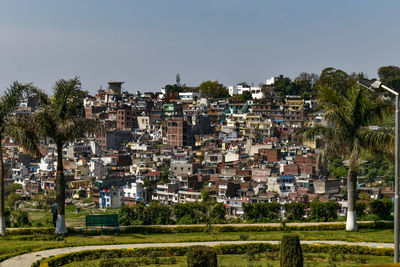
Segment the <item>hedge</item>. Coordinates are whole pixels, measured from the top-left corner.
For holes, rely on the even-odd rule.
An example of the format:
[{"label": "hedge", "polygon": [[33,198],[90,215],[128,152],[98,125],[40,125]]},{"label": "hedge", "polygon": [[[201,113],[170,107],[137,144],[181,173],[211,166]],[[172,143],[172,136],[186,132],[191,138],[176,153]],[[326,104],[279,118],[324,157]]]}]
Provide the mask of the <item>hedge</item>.
[{"label": "hedge", "polygon": [[[247,225],[241,226],[225,224],[213,224],[212,227],[219,232],[262,232],[287,230],[296,231],[302,231],[345,230],[345,223],[341,223],[339,224],[326,224],[304,225],[293,225],[287,224],[283,227],[278,225],[274,226],[266,225]],[[170,227],[172,226],[153,226],[140,225],[136,226],[129,226],[119,229],[119,232],[124,233],[137,233],[141,234],[164,233],[185,233],[204,232],[208,229],[206,225],[199,225],[185,226],[185,225]],[[19,228],[15,229],[7,229],[7,235],[22,235],[45,234],[54,234],[54,228]],[[371,222],[369,223],[358,223],[358,229],[393,229],[394,223],[392,222]],[[85,228],[79,229],[68,228],[68,233],[101,234],[101,229],[90,229],[86,230]],[[103,233],[114,233],[116,230],[112,228],[104,228]]]},{"label": "hedge", "polygon": [[[122,249],[110,249],[88,250],[72,253],[62,254],[41,259],[33,263],[31,267],[37,267],[42,263],[46,264],[50,267],[61,266],[71,262],[97,259],[102,258],[112,258],[141,257],[156,253],[158,257],[177,256],[182,256],[186,255],[188,247],[154,247],[152,248]],[[340,254],[374,255],[375,256],[393,256],[393,249],[389,248],[375,248],[363,246],[343,245],[313,245],[303,244],[301,245],[303,253],[328,253],[333,250]],[[245,254],[250,249],[256,250],[260,253],[265,252],[279,252],[280,246],[276,244],[260,243],[249,243],[247,244],[239,244],[219,245],[214,248],[218,255],[229,254]]]}]

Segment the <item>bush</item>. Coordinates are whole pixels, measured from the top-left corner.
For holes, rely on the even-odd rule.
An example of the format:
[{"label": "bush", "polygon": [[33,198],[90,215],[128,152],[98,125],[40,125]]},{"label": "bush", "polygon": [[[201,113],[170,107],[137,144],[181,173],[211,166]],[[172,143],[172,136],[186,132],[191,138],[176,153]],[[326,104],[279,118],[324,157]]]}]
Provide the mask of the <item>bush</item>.
[{"label": "bush", "polygon": [[361,201],[356,201],[355,210],[356,210],[356,214],[358,218],[362,218],[365,214],[365,212],[367,205],[365,202]]},{"label": "bush", "polygon": [[278,222],[280,218],[280,216],[281,204],[276,202],[273,202],[269,203],[243,203],[243,210],[245,214],[245,216],[248,221],[255,222]]},{"label": "bush", "polygon": [[369,203],[370,209],[370,213],[376,215],[381,219],[385,219],[389,217],[390,216],[393,209],[393,204],[391,200],[387,198],[382,199],[373,200]]},{"label": "bush", "polygon": [[217,255],[214,249],[209,247],[203,246],[193,246],[188,248],[187,257],[187,261],[188,267],[217,267]]},{"label": "bush", "polygon": [[319,201],[319,199],[316,199],[311,202],[310,206],[311,210],[311,217],[310,215],[311,220],[318,221],[329,221],[337,219],[337,211],[339,207],[338,203],[333,201],[323,202]]},{"label": "bush", "polygon": [[115,259],[104,259],[99,262],[99,267],[112,267],[121,265],[118,263],[120,262]]},{"label": "bush", "polygon": [[[151,248],[127,249],[113,249],[107,250],[103,249],[93,250],[89,250],[77,252],[58,255],[50,258],[45,259],[45,263],[50,267],[61,266],[74,261],[84,261],[104,258],[104,254],[111,258],[137,258],[156,254],[159,257],[167,257],[171,255],[178,256],[188,255],[187,254],[188,247],[155,247]],[[304,253],[329,253],[333,251],[338,254],[343,254],[358,255],[392,256],[394,252],[392,248],[374,248],[365,246],[335,245],[311,245],[303,244],[301,247]],[[236,254],[247,254],[251,249],[251,253],[262,253],[266,252],[272,254],[280,251],[280,246],[266,243],[253,243],[249,244],[238,244],[222,245],[216,246],[213,250],[217,255]],[[20,253],[4,254],[0,257],[0,261],[21,254]],[[39,266],[40,262],[36,262],[32,264],[33,267]],[[30,251],[23,251],[22,253],[28,253]],[[42,248],[38,250],[44,250]]]},{"label": "bush", "polygon": [[135,218],[135,211],[133,207],[130,207],[126,205],[124,205],[120,208],[118,216],[119,224],[123,226],[133,225]]},{"label": "bush", "polygon": [[19,228],[20,227],[27,227],[31,226],[30,219],[29,221],[29,216],[27,212],[22,210],[16,210],[11,212],[11,227]]},{"label": "bush", "polygon": [[280,266],[283,267],[302,267],[303,265],[303,258],[302,249],[300,244],[300,240],[298,235],[283,235],[280,247]]},{"label": "bush", "polygon": [[306,204],[301,202],[290,202],[292,203],[287,203],[283,205],[286,215],[286,219],[289,221],[297,221],[303,219],[303,217],[305,214]]}]

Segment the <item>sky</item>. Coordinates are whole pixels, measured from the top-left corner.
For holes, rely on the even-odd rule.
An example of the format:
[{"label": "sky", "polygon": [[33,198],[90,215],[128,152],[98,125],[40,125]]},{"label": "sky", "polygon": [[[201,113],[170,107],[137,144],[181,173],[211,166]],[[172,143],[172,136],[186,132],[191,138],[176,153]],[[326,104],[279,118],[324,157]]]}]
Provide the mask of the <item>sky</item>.
[{"label": "sky", "polygon": [[49,0],[0,0],[0,91],[4,91],[13,81],[30,82],[50,93],[57,79],[80,77],[83,89],[93,93],[101,87],[107,88],[107,81],[125,81],[124,89],[133,92],[158,91],[167,84],[174,84],[177,72],[181,77],[181,83],[195,87],[205,80],[217,80],[226,86],[245,81],[250,84],[258,85],[270,77],[281,74],[294,78],[301,72],[313,72],[319,74],[326,67],[334,67],[349,72],[365,72],[370,78],[377,77],[377,68],[387,65],[400,65],[400,15],[400,1],[393,0],[237,0]]}]

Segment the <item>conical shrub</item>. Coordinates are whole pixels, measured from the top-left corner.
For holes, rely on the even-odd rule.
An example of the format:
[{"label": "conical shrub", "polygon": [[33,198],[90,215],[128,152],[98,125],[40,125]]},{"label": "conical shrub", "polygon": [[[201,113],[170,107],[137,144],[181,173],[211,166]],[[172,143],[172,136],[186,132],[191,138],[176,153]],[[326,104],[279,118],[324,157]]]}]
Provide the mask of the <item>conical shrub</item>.
[{"label": "conical shrub", "polygon": [[280,266],[283,267],[303,267],[303,258],[302,251],[300,243],[300,240],[298,235],[283,235],[282,238],[280,246]]}]

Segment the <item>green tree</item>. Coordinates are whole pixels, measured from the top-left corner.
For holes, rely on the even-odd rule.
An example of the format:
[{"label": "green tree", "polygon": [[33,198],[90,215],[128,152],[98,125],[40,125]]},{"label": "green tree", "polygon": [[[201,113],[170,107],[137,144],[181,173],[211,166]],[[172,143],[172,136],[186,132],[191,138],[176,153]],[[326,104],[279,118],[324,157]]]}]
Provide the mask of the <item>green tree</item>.
[{"label": "green tree", "polygon": [[316,93],[314,85],[318,81],[319,77],[317,74],[313,73],[310,74],[305,72],[303,72],[299,74],[299,76],[294,79],[294,82],[298,88],[300,94],[303,95],[315,95]]},{"label": "green tree", "polygon": [[349,168],[347,178],[348,207],[347,214],[346,230],[353,231],[357,229],[355,205],[357,177],[359,172],[362,150],[370,151],[371,153],[392,155],[393,136],[385,132],[374,131],[367,128],[367,126],[371,125],[393,111],[392,104],[382,98],[374,97],[371,92],[365,90],[356,84],[355,86],[345,92],[346,93],[328,86],[323,86],[319,88],[318,97],[320,107],[324,112],[324,118],[328,122],[328,126],[319,125],[302,131],[303,138],[314,140],[322,136],[326,143],[325,150],[330,154],[337,155],[342,159],[349,158]]},{"label": "green tree", "polygon": [[344,165],[342,159],[341,159],[338,157],[335,158],[335,159],[331,161],[328,168],[331,175],[336,178],[338,179],[347,175],[347,169]]},{"label": "green tree", "polygon": [[372,200],[369,204],[370,209],[370,213],[377,215],[380,219],[387,219],[390,215],[393,209],[393,202],[388,198],[383,198],[385,199],[380,199]]},{"label": "green tree", "polygon": [[378,74],[381,82],[382,82],[386,85],[394,89],[399,92],[400,90],[400,67],[396,66],[383,66],[378,69]]},{"label": "green tree", "polygon": [[207,81],[202,83],[201,83],[199,87],[199,90],[202,96],[208,98],[225,98],[229,96],[229,93],[227,89],[223,85],[218,83],[218,81]]},{"label": "green tree", "polygon": [[126,205],[123,205],[119,210],[118,218],[119,222],[120,225],[125,226],[133,225],[135,223],[133,223],[135,219],[135,209]]},{"label": "green tree", "polygon": [[286,218],[288,221],[292,221],[299,220],[303,219],[303,218],[305,214],[305,210],[307,206],[305,203],[299,202],[292,202],[290,203],[285,203],[283,206],[286,213]]},{"label": "green tree", "polygon": [[63,158],[63,148],[68,142],[72,142],[78,139],[85,137],[87,133],[94,132],[97,128],[97,124],[94,120],[86,119],[83,104],[83,97],[86,93],[81,90],[81,84],[79,78],[75,77],[74,79],[66,80],[62,79],[57,81],[53,90],[53,96],[49,97],[42,95],[45,103],[35,115],[35,121],[41,136],[48,138],[56,145],[57,155],[56,190],[56,196],[58,208],[58,212],[57,223],[55,233],[59,234],[63,234],[67,232],[65,221],[65,184]]},{"label": "green tree", "polygon": [[314,200],[313,200],[310,205],[311,211],[311,217],[310,215],[311,220],[318,221],[328,221],[337,219],[337,210],[339,209],[339,205],[337,202],[331,201],[325,202],[321,202],[318,198]]},{"label": "green tree", "polygon": [[39,141],[35,133],[35,129],[31,123],[27,123],[31,120],[25,116],[14,116],[14,113],[17,108],[24,93],[25,92],[29,93],[34,88],[29,84],[22,84],[15,82],[5,91],[4,96],[0,98],[0,170],[1,168],[0,177],[0,235],[6,235],[5,208],[5,204],[4,169],[3,150],[1,142],[6,135],[14,138],[18,144],[25,148],[27,152],[35,156],[41,156],[38,147]]},{"label": "green tree", "polygon": [[252,99],[252,95],[250,91],[245,91],[240,95],[238,95],[238,100],[243,103],[247,101],[247,100],[251,100]]},{"label": "green tree", "polygon": [[320,77],[318,80],[315,85],[317,90],[317,91],[324,88],[328,87],[331,88],[341,95],[345,95],[347,90],[350,89],[355,82],[351,78],[347,73],[339,69],[331,68],[333,67],[329,67],[324,69],[321,73]]}]

